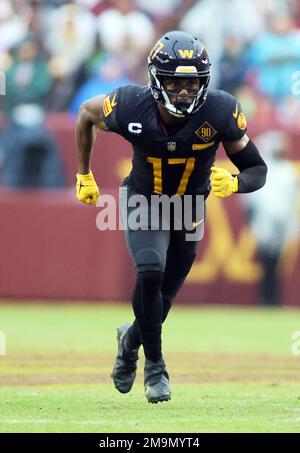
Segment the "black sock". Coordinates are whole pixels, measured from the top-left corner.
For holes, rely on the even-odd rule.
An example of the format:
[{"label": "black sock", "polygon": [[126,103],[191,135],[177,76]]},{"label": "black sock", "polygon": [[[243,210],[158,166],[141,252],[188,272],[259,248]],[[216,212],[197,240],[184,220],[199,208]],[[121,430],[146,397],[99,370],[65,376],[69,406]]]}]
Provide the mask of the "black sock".
[{"label": "black sock", "polygon": [[[133,323],[129,329],[128,328],[127,334],[125,338],[125,349],[129,350],[136,349],[140,347],[142,343],[141,339],[137,320],[135,319]],[[163,302],[163,308],[162,323],[164,322],[167,317],[168,314],[171,307],[171,300],[163,296],[162,298]]]}]

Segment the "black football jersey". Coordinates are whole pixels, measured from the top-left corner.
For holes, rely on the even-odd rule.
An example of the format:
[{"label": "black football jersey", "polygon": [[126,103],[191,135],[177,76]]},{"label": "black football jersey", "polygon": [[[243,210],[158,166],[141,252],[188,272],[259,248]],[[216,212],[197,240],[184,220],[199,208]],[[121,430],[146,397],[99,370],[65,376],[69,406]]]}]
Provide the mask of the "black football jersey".
[{"label": "black football jersey", "polygon": [[187,194],[191,195],[200,194],[207,196],[210,190],[210,184],[209,179],[211,172],[210,168],[214,163],[218,146],[221,141],[234,141],[239,139],[245,134],[247,125],[244,114],[238,101],[232,95],[220,90],[210,90],[203,106],[196,112],[188,117],[185,123],[165,129],[161,124],[158,107],[148,87],[132,85],[118,88],[104,99],[103,106],[104,119],[108,130],[118,133],[132,144],[133,150],[132,171],[125,181],[135,192],[147,195],[155,194],[180,195]]}]

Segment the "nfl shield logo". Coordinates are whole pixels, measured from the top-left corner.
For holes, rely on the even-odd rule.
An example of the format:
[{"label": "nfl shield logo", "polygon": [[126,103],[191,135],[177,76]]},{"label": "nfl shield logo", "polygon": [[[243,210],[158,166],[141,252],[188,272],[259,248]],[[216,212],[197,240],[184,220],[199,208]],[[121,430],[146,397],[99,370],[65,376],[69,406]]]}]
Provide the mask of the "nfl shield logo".
[{"label": "nfl shield logo", "polygon": [[175,151],[176,147],[176,142],[169,142],[168,141],[167,146],[168,151]]}]

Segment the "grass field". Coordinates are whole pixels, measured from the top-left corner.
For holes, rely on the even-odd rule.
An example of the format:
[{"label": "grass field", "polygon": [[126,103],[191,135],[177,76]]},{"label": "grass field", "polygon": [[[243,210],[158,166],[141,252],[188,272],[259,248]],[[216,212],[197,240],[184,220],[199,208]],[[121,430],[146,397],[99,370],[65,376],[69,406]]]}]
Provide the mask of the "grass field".
[{"label": "grass field", "polygon": [[130,307],[125,305],[43,305],[2,303],[0,307],[0,330],[6,334],[7,355],[0,357],[0,432],[95,432],[102,433],[125,432],[300,432],[300,357],[291,353],[292,333],[300,328],[299,311],[288,309],[273,310],[211,307],[195,308],[174,307],[164,328],[163,344],[172,386],[172,401],[149,406],[143,393],[143,357],[140,358],[139,371],[136,383],[129,394],[123,395],[114,390],[110,376],[116,350],[115,330],[118,325],[132,319]]}]

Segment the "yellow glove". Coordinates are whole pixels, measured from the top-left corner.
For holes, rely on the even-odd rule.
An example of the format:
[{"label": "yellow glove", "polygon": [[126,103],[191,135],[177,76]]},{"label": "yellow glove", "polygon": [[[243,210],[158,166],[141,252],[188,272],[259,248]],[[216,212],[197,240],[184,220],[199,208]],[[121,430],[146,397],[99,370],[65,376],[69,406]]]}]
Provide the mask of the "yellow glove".
[{"label": "yellow glove", "polygon": [[224,198],[229,196],[233,193],[238,191],[238,180],[237,176],[234,176],[229,172],[225,169],[213,166],[211,168],[212,172],[211,175],[211,184],[213,193],[220,198]]},{"label": "yellow glove", "polygon": [[76,185],[76,197],[82,202],[88,204],[92,204],[96,203],[100,195],[99,189],[93,176],[91,170],[88,174],[84,174],[76,173],[77,180]]}]

